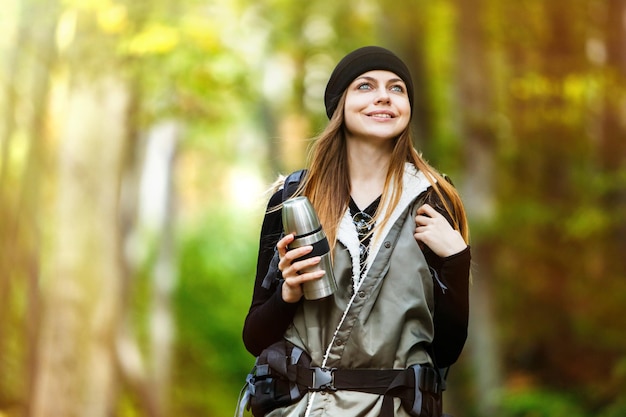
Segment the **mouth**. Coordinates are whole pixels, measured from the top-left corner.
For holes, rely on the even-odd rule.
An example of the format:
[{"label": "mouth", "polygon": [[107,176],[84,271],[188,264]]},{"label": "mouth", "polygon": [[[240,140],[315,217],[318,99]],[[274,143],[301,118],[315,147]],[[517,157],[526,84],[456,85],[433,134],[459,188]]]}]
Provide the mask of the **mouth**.
[{"label": "mouth", "polygon": [[391,119],[396,117],[397,116],[393,113],[389,111],[375,111],[377,112],[372,112],[367,114],[368,117],[377,118]]}]

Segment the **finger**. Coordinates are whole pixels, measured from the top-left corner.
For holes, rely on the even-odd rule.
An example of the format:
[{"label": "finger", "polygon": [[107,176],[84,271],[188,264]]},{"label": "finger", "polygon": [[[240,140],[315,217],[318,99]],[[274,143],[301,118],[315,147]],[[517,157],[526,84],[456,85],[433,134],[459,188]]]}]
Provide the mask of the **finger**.
[{"label": "finger", "polygon": [[312,257],[310,258],[294,261],[285,260],[291,264],[288,265],[283,273],[283,277],[288,276],[299,276],[307,272],[311,272],[312,268],[319,264],[321,257]]},{"label": "finger", "polygon": [[299,275],[295,275],[291,277],[285,278],[284,283],[282,287],[282,297],[284,301],[291,303],[297,302],[301,299],[303,295],[303,291],[302,284],[313,280],[321,278],[326,272],[322,270],[315,271],[306,273]]},{"label": "finger", "polygon": [[431,226],[435,225],[445,219],[441,216],[435,210],[431,208],[433,211],[432,213],[428,213],[418,214],[415,219],[416,223],[416,226]]},{"label": "finger", "polygon": [[317,270],[310,272],[304,273],[300,275],[295,275],[284,278],[284,283],[291,291],[302,292],[302,285],[310,281],[316,280],[320,278],[325,275],[325,271],[321,270]]},{"label": "finger", "polygon": [[295,260],[302,257],[309,253],[313,250],[312,246],[308,245],[287,251],[279,260],[278,268],[282,273],[283,277],[288,277],[288,276],[297,274],[298,271],[297,266],[293,265]]},{"label": "finger", "polygon": [[417,213],[419,215],[423,215],[431,217],[435,217],[440,215],[433,207],[428,204],[424,204],[418,208]]},{"label": "finger", "polygon": [[300,270],[300,274],[295,274],[289,278],[290,282],[300,284],[310,281],[318,279],[325,275],[325,271],[317,268],[312,269],[308,269]]},{"label": "finger", "polygon": [[285,278],[284,283],[282,287],[282,297],[284,301],[291,303],[296,302],[302,298],[303,294],[303,289],[299,278],[300,277],[296,276],[291,278]]},{"label": "finger", "polygon": [[288,246],[294,239],[294,235],[292,234],[288,234],[278,241],[277,245],[276,246],[280,257],[282,258],[288,250]]},{"label": "finger", "polygon": [[308,269],[314,266],[319,264],[321,260],[321,257],[317,256],[315,256],[310,258],[302,260],[297,261],[292,263],[292,267],[296,270],[297,274],[301,274],[309,271],[308,270]]},{"label": "finger", "polygon": [[424,249],[426,245],[423,240],[423,234],[419,232],[416,231],[414,234],[414,238],[421,250],[425,250]]},{"label": "finger", "polygon": [[316,270],[309,272],[303,273],[297,277],[301,278],[300,279],[301,283],[305,283],[311,281],[317,280],[324,276],[326,272],[324,271],[326,270]]},{"label": "finger", "polygon": [[314,246],[308,245],[307,246],[303,246],[298,248],[292,249],[287,251],[284,257],[285,260],[291,264],[298,260],[304,256],[312,252]]},{"label": "finger", "polygon": [[416,229],[416,230],[414,234],[414,238],[419,242],[428,243],[432,240],[432,235],[429,231],[421,229],[419,230]]},{"label": "finger", "polygon": [[415,218],[416,225],[419,227],[420,226],[424,226],[428,224],[432,219],[430,217],[423,215],[417,215]]},{"label": "finger", "polygon": [[415,230],[414,234],[418,235],[422,235],[428,231],[428,230],[427,226],[419,226],[415,228]]}]

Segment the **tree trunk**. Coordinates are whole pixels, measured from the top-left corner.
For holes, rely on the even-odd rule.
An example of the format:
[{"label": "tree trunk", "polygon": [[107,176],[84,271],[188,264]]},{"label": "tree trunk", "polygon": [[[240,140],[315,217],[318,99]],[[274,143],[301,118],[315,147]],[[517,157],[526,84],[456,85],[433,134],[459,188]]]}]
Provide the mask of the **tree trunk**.
[{"label": "tree trunk", "polygon": [[[609,0],[606,4],[606,54],[607,60],[605,69],[609,83],[604,95],[604,110],[600,142],[601,168],[616,179],[626,171],[626,119],[623,114],[626,103],[626,0]],[[624,254],[626,250],[626,220],[624,216],[626,205],[626,189],[622,186],[616,187],[606,195],[603,202],[606,206],[615,210],[615,218],[618,219],[613,230],[611,242],[606,252],[608,261]],[[612,88],[617,85],[622,88]]]},{"label": "tree trunk", "polygon": [[[623,89],[605,91],[605,96],[602,145],[602,166],[609,171],[615,171],[626,166],[626,121],[623,114],[623,107],[626,100],[626,94]],[[606,5],[606,69],[610,80],[616,85],[624,87],[626,83],[626,0],[607,0]]]},{"label": "tree trunk", "polygon": [[[47,160],[45,115],[48,109],[49,75],[55,61],[54,35],[59,8],[56,1],[26,0],[18,5],[15,42],[8,51],[6,66],[3,118],[0,130],[1,153],[0,186],[0,272],[0,355],[5,359],[0,362],[0,374],[6,377],[0,379],[0,409],[7,409],[7,403],[19,408],[24,415],[29,415],[30,397],[38,345],[40,265],[41,232],[42,196],[48,184],[43,176]],[[13,150],[22,146],[27,150],[26,155],[17,157]]]},{"label": "tree trunk", "polygon": [[58,188],[56,211],[52,226],[55,239],[49,244],[52,257],[43,278],[42,290],[43,314],[41,321],[40,351],[33,396],[32,413],[34,417],[55,416],[78,417],[104,417],[110,415],[115,380],[112,345],[119,314],[121,276],[118,259],[118,198],[122,155],[128,99],[125,85],[115,77],[79,81],[70,89],[67,116],[59,147]]},{"label": "tree trunk", "polygon": [[428,15],[425,9],[429,7],[428,2],[419,1],[415,2],[408,2],[402,7],[388,8],[385,13],[380,15],[379,36],[383,41],[383,46],[387,47],[399,55],[410,70],[413,81],[414,89],[412,111],[412,131],[419,148],[427,153],[428,145],[433,136],[433,112],[431,102],[429,76],[427,65],[426,48],[426,21]]},{"label": "tree trunk", "polygon": [[164,415],[167,405],[172,357],[172,347],[174,336],[174,321],[171,309],[171,297],[176,284],[176,260],[174,222],[174,162],[181,128],[175,122],[167,121],[155,126],[149,134],[140,192],[140,208],[139,227],[148,233],[151,240],[157,251],[157,259],[153,266],[152,279],[152,290],[149,316],[150,342],[150,381],[149,385],[156,406],[154,410],[157,416]]},{"label": "tree trunk", "polygon": [[[477,229],[488,223],[494,214],[494,171],[495,135],[491,116],[494,104],[492,83],[494,79],[489,63],[490,46],[487,42],[485,32],[486,3],[482,0],[459,0],[458,4],[458,51],[457,60],[459,99],[458,105],[461,110],[461,135],[466,154],[466,166],[464,175],[459,182],[471,225]],[[472,242],[473,263],[472,268],[473,274],[470,301],[471,312],[468,345],[475,380],[476,408],[480,416],[499,416],[497,394],[502,386],[500,358],[494,334],[495,324],[491,302],[490,244],[478,235]]]}]

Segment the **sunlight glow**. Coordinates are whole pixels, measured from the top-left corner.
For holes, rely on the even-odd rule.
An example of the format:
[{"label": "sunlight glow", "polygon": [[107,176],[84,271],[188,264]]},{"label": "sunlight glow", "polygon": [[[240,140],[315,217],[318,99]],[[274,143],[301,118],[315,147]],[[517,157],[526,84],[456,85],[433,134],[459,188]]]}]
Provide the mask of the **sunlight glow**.
[{"label": "sunlight glow", "polygon": [[260,206],[265,203],[265,199],[263,195],[267,187],[263,182],[258,174],[247,169],[241,168],[233,168],[229,175],[228,181],[230,190],[232,191],[229,197],[233,206],[243,211],[256,213],[259,212]]}]

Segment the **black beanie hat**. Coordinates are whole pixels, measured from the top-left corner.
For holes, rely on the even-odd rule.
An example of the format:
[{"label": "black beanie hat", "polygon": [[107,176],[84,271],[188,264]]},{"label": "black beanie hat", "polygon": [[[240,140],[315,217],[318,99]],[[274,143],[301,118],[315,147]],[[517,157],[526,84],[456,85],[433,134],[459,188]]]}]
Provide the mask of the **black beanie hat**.
[{"label": "black beanie hat", "polygon": [[339,100],[345,89],[360,75],[366,72],[374,70],[385,70],[393,72],[403,80],[406,85],[408,97],[411,107],[413,106],[413,85],[411,75],[409,70],[402,60],[392,52],[384,48],[376,46],[368,46],[357,49],[345,56],[337,65],[333,71],[326,87],[324,98],[326,113],[330,120],[337,106]]}]

